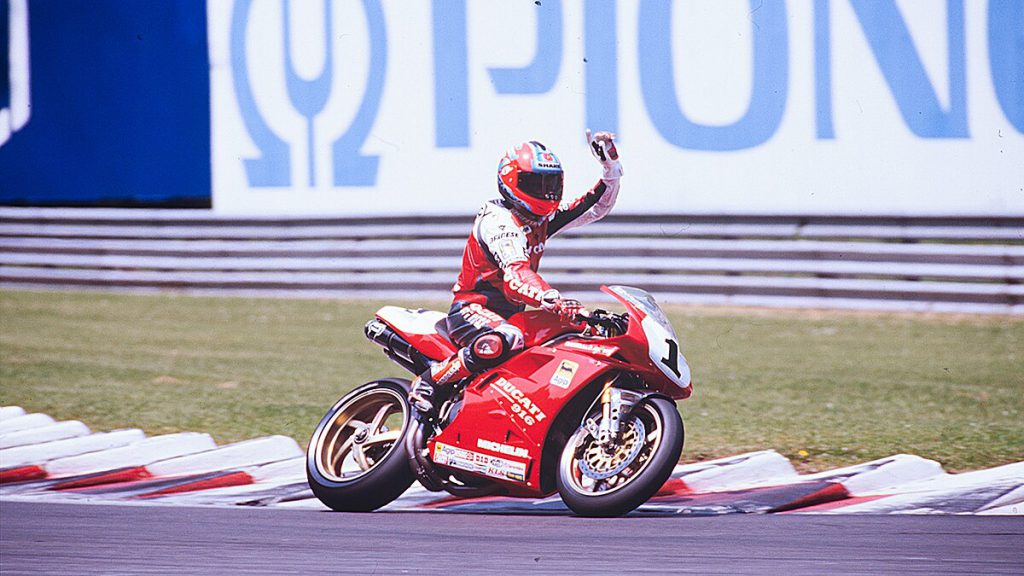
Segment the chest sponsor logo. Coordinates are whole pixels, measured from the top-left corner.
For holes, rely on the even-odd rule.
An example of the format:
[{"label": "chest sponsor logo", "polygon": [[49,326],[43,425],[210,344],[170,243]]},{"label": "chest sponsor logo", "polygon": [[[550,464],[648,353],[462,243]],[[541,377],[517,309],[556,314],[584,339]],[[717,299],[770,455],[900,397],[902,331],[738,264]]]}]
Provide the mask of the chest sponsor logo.
[{"label": "chest sponsor logo", "polygon": [[528,260],[528,255],[524,249],[523,245],[512,240],[501,240],[493,245],[492,252],[500,267],[504,267],[513,262],[524,261]]},{"label": "chest sponsor logo", "polygon": [[490,236],[488,243],[492,243],[503,239],[510,238],[515,238],[521,235],[516,231],[510,231],[505,229],[501,229],[496,233]]},{"label": "chest sponsor logo", "polygon": [[491,387],[493,389],[510,401],[510,410],[521,420],[528,426],[532,426],[537,423],[546,419],[546,414],[527,396],[516,386],[504,378],[498,378],[492,382]]}]

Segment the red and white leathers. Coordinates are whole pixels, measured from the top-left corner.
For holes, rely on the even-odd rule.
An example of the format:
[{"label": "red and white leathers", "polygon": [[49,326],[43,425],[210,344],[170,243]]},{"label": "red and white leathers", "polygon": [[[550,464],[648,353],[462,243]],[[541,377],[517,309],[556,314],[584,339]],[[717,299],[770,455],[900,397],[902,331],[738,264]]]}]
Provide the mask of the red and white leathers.
[{"label": "red and white leathers", "polygon": [[[559,312],[578,310],[578,302],[563,299],[537,272],[548,239],[558,233],[600,220],[611,211],[617,198],[622,169],[610,134],[600,133],[592,138],[588,130],[588,142],[603,168],[603,176],[593,188],[574,200],[561,203],[553,214],[543,217],[521,212],[505,199],[487,201],[478,214],[464,250],[462,269],[453,288],[454,298],[447,322],[450,337],[461,349],[451,357],[433,366],[420,380],[428,379],[437,386],[461,380],[506,358],[524,347],[520,330],[504,320],[529,305]],[[432,392],[415,383],[412,397],[421,411],[428,407]]]},{"label": "red and white leathers", "polygon": [[557,293],[537,272],[547,239],[556,234],[603,218],[614,207],[620,183],[617,177],[602,180],[578,199],[562,204],[557,212],[547,219],[533,221],[519,214],[500,199],[489,201],[479,212],[464,250],[462,270],[453,289],[454,299],[448,323],[450,337],[461,346],[467,346],[481,330],[518,330],[503,321],[526,306],[544,307],[546,298],[557,297]]},{"label": "red and white leathers", "polygon": [[554,214],[546,219],[532,220],[509,207],[506,201],[498,199],[487,202],[478,214],[463,254],[462,270],[453,289],[455,302],[476,303],[506,318],[524,309],[526,305],[542,307],[543,297],[553,289],[537,272],[548,239],[558,233],[596,221],[604,217],[614,205],[619,190],[619,178],[602,179],[589,191],[571,202],[564,202]]}]

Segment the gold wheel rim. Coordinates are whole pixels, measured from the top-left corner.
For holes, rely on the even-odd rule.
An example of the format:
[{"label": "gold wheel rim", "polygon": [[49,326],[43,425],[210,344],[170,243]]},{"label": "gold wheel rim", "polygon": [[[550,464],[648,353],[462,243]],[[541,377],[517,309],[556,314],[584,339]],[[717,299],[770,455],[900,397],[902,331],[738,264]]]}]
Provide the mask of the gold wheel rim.
[{"label": "gold wheel rim", "polygon": [[378,388],[361,393],[348,401],[335,411],[333,418],[322,430],[315,443],[315,463],[320,474],[329,480],[337,482],[348,482],[365,475],[386,459],[396,447],[408,420],[408,411],[405,400],[397,392],[384,388]]}]

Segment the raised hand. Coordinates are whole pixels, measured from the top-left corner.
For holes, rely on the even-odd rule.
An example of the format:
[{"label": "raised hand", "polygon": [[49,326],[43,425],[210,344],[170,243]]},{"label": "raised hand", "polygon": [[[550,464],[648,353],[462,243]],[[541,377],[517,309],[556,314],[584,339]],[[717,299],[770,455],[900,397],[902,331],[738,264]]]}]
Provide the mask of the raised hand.
[{"label": "raised hand", "polygon": [[597,160],[601,163],[603,170],[602,180],[611,180],[620,178],[624,174],[619,158],[618,151],[614,140],[616,136],[611,133],[602,131],[595,134],[588,128],[586,131],[586,138],[591,152]]}]

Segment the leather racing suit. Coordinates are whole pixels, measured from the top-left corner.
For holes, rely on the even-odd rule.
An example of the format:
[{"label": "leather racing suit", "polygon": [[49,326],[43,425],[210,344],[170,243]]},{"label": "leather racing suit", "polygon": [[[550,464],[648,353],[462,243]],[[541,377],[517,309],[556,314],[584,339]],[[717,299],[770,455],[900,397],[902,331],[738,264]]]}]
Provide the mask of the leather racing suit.
[{"label": "leather racing suit", "polygon": [[499,189],[503,198],[488,201],[479,212],[465,246],[461,271],[453,288],[453,303],[446,320],[449,336],[460,349],[450,357],[433,365],[412,382],[409,397],[422,417],[432,418],[436,413],[435,393],[458,381],[497,365],[524,348],[524,334],[506,320],[529,305],[555,312],[566,320],[586,311],[578,301],[561,297],[537,272],[548,239],[556,234],[599,220],[609,213],[617,198],[622,170],[611,134],[603,131],[593,135],[586,130],[591,151],[603,167],[603,176],[595,186],[574,200],[557,204],[552,214],[541,203],[537,206],[547,214],[542,216],[528,202],[526,207],[515,206],[523,198],[506,193],[514,175],[517,187],[523,183],[522,174],[514,170],[550,168],[534,162],[528,166],[510,165],[512,156],[523,163],[539,158],[557,166],[557,179],[552,183],[561,197],[561,170],[556,157],[538,142],[532,141],[505,155],[499,167]]},{"label": "leather racing suit", "polygon": [[537,272],[548,239],[557,234],[601,219],[612,209],[618,194],[619,179],[600,181],[589,191],[572,202],[563,203],[552,216],[537,221],[524,218],[500,199],[490,200],[479,212],[464,250],[461,272],[453,289],[454,294],[453,311],[456,306],[476,303],[506,318],[530,305],[540,307],[542,295],[552,288]]},{"label": "leather racing suit", "polygon": [[491,200],[480,210],[464,250],[462,270],[453,288],[454,298],[446,323],[452,341],[461,348],[456,354],[432,367],[429,376],[436,385],[453,382],[488,368],[522,349],[525,339],[519,329],[506,321],[512,314],[525,310],[526,305],[542,307],[542,296],[555,291],[537,272],[546,241],[555,234],[602,219],[613,208],[619,189],[619,179],[601,180],[586,193],[575,200],[561,205],[553,215],[544,219],[531,220],[519,214],[502,199]]}]

